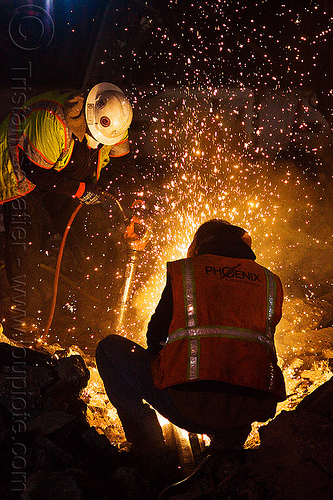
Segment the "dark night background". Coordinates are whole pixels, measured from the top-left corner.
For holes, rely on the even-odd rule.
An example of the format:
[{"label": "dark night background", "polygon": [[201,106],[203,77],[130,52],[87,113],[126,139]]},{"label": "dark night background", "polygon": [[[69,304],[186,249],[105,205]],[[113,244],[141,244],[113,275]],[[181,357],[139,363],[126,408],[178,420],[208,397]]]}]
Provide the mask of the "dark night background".
[{"label": "dark night background", "polygon": [[220,1],[152,0],[0,0],[0,41],[2,61],[0,80],[3,98],[0,120],[17,104],[18,92],[22,93],[21,100],[29,98],[45,90],[55,88],[88,88],[101,81],[110,81],[120,86],[130,98],[135,109],[131,138],[136,141],[135,135],[150,118],[140,116],[140,96],[151,97],[170,88],[186,93],[189,89],[203,91],[228,88],[253,89],[257,96],[262,96],[266,91],[307,93],[311,105],[318,110],[332,129],[333,103],[332,85],[333,55],[332,33],[333,3],[329,0],[278,1],[274,0],[224,0]]},{"label": "dark night background", "polygon": [[200,1],[191,3],[186,0],[145,1],[135,0],[39,0],[33,1],[1,0],[1,44],[2,62],[1,87],[12,86],[13,68],[22,66],[30,61],[32,65],[31,84],[36,87],[79,87],[102,79],[115,81],[126,86],[155,85],[183,85],[191,83],[221,86],[238,84],[255,87],[302,87],[325,93],[332,87],[332,43],[331,30],[332,2],[323,0],[285,1]]}]

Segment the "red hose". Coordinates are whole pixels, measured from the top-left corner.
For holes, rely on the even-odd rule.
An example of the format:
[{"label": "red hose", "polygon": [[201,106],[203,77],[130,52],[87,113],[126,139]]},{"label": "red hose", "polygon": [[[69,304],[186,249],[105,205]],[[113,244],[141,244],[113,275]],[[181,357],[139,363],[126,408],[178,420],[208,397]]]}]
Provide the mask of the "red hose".
[{"label": "red hose", "polygon": [[65,245],[68,233],[75,217],[82,206],[81,202],[75,209],[71,215],[64,232],[58,254],[54,280],[52,302],[47,325],[46,326],[44,334],[40,337],[42,341],[46,335],[47,335],[50,329],[53,319],[56,303],[58,290],[58,286],[61,264],[62,258]]}]

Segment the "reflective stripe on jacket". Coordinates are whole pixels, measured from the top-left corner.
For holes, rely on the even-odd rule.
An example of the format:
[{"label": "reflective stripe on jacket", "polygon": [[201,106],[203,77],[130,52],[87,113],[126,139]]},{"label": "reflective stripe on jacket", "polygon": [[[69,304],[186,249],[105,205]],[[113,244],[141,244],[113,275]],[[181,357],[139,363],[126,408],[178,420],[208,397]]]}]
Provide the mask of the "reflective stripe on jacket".
[{"label": "reflective stripe on jacket", "polygon": [[[65,168],[69,162],[73,151],[74,143],[73,132],[81,141],[86,130],[86,124],[83,111],[84,97],[81,92],[72,92],[50,91],[28,100],[20,110],[15,109],[12,113],[0,126],[0,203],[25,195],[35,187],[33,183],[27,180],[21,168],[22,152],[34,163],[43,168],[53,168],[59,171]],[[128,134],[126,133],[123,140],[118,144],[111,146],[104,145],[99,149],[96,179],[98,179],[102,168],[108,164],[111,156],[115,157],[124,155],[129,151],[128,140]]]},{"label": "reflective stripe on jacket", "polygon": [[240,259],[211,255],[204,255],[168,263],[168,271],[171,279],[173,298],[173,315],[165,345],[151,365],[155,385],[159,388],[165,388],[191,381],[206,380],[215,380],[271,392],[281,400],[285,399],[285,388],[282,373],[277,364],[274,342],[275,327],[281,318],[283,295],[280,279],[273,273],[249,259]]}]

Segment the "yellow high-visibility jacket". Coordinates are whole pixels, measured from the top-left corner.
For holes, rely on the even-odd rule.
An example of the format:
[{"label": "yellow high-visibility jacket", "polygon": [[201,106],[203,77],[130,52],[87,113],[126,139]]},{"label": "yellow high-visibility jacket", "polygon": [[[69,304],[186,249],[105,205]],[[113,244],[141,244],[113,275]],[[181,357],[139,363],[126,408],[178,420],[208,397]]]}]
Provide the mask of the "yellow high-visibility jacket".
[{"label": "yellow high-visibility jacket", "polygon": [[[0,127],[0,203],[23,196],[35,188],[34,184],[27,179],[21,167],[23,154],[39,167],[61,171],[68,165],[73,151],[74,143],[73,133],[81,142],[86,131],[86,123],[83,110],[84,104],[84,97],[82,93],[77,91],[64,92],[58,91],[50,91],[39,95],[29,100],[19,109],[15,109],[4,121]],[[98,179],[102,168],[109,164],[110,158],[124,155],[129,152],[128,133],[126,133],[122,141],[116,145],[110,146],[103,145],[98,152],[96,179]]]}]

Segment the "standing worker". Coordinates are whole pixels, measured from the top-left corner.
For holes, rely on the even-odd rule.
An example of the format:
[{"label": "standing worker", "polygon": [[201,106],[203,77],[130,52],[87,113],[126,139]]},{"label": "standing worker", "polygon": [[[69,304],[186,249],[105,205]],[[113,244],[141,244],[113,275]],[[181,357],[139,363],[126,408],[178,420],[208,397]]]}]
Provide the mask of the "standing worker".
[{"label": "standing worker", "polygon": [[63,234],[70,217],[79,204],[83,205],[74,220],[67,241],[82,274],[80,286],[84,289],[87,284],[91,296],[95,296],[102,303],[110,305],[110,298],[118,282],[111,274],[110,267],[115,271],[124,257],[119,254],[117,236],[110,234],[110,222],[107,210],[100,205],[102,188],[117,198],[129,208],[142,188],[136,169],[129,154],[128,129],[131,123],[133,114],[131,104],[119,87],[106,82],[95,85],[89,92],[75,91],[50,91],[37,96],[24,103],[20,109],[15,108],[0,127],[1,149],[0,172],[0,202],[3,206],[6,239],[5,246],[5,262],[7,278],[9,283],[12,315],[12,327],[19,329],[20,323],[30,320],[36,323],[37,318],[44,313],[46,284],[42,279],[39,254],[42,250],[43,218],[44,212],[54,225],[55,232]]},{"label": "standing worker", "polygon": [[156,414],[150,405],[173,424],[190,432],[211,435],[210,450],[229,450],[241,448],[251,430],[251,422],[265,421],[275,415],[277,402],[286,398],[283,376],[277,364],[274,342],[274,332],[282,313],[283,291],[279,277],[255,262],[256,257],[251,248],[251,238],[245,230],[220,219],[213,219],[199,227],[189,248],[187,258],[167,263],[167,282],[159,302],[147,328],[147,350],[124,337],[109,335],[98,344],[96,355],[97,365],[110,401],[116,408],[128,441],[133,444],[130,452],[139,457],[139,467],[152,467],[168,453]]}]

